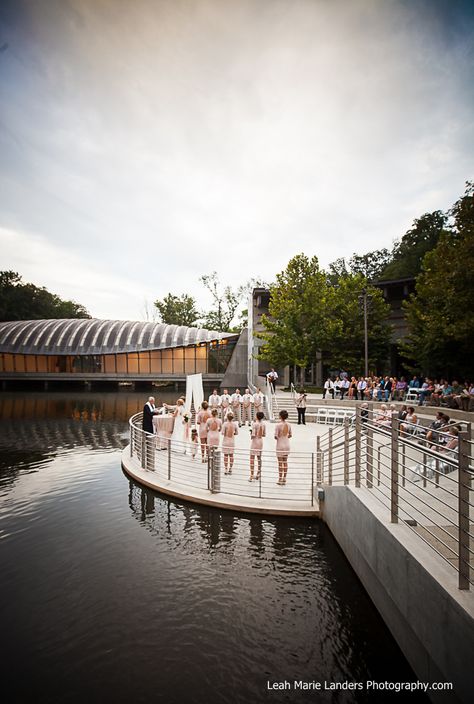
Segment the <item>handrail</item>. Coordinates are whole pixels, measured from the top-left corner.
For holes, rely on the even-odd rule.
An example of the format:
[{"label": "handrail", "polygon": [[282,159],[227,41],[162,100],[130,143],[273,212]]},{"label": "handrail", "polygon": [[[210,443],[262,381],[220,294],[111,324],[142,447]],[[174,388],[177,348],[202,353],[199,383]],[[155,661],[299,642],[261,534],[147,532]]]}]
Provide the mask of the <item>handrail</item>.
[{"label": "handrail", "polygon": [[[206,448],[206,462],[199,462],[202,456],[201,447],[188,441],[180,441],[168,436],[146,433],[141,426],[143,414],[139,411],[129,419],[130,439],[130,455],[131,463],[145,471],[154,472],[157,477],[181,485],[215,493],[244,496],[281,502],[285,501],[306,503],[306,507],[315,505],[314,481],[315,481],[316,452],[299,452],[292,448],[289,456],[288,467],[288,480],[283,487],[277,485],[281,470],[280,463],[274,450],[262,449],[260,459],[256,456],[251,463],[250,445],[244,449],[236,447],[233,453],[233,476],[231,481],[226,477],[228,459],[219,447],[208,453]],[[254,479],[249,483],[249,474],[253,465]]]},{"label": "handrail", "polygon": [[[353,484],[356,488],[363,484],[388,510],[387,519],[394,523],[401,519],[429,547],[458,572],[458,588],[467,590],[474,581],[470,572],[469,559],[474,553],[469,542],[472,533],[469,513],[474,507],[472,496],[474,474],[470,428],[470,424],[464,421],[466,430],[460,433],[458,448],[447,449],[445,444],[432,441],[426,446],[412,436],[401,436],[395,411],[390,420],[390,427],[375,425],[371,420],[363,419],[357,410],[355,440],[346,432],[343,442],[340,433],[331,431],[317,443],[321,453],[320,465],[329,467],[329,484]],[[453,536],[457,536],[457,547],[443,541],[440,535],[446,535],[451,542]],[[446,436],[452,439],[452,434],[436,431],[438,441]],[[453,564],[452,556],[458,561]],[[365,436],[365,443],[360,442]]]},{"label": "handrail", "polygon": [[[445,445],[432,441],[428,447],[411,436],[401,437],[396,413],[392,414],[391,427],[376,426],[362,417],[358,408],[354,426],[347,419],[344,424],[319,436],[314,452],[299,453],[292,450],[290,457],[294,482],[294,496],[285,488],[285,498],[313,500],[314,470],[317,466],[317,484],[350,484],[357,490],[369,491],[387,510],[387,521],[402,522],[421,540],[458,572],[458,587],[467,590],[474,581],[470,572],[472,522],[469,513],[474,507],[473,490],[474,466],[470,424],[466,422],[466,430],[460,433],[458,447],[447,450]],[[132,459],[143,467],[181,483],[195,483],[200,476],[195,462],[190,472],[183,455],[186,445],[148,434],[141,429],[142,412],[130,418],[130,451]],[[273,498],[271,477],[278,471],[275,453],[264,450],[262,454],[263,479],[257,484],[243,480],[232,485],[221,478],[224,460],[219,452],[209,458],[206,467],[206,486],[209,490],[263,498]],[[450,544],[449,549],[457,560],[457,564],[443,553],[439,532],[457,537],[457,547]],[[249,450],[235,449],[235,465],[248,471]],[[436,430],[439,437],[447,434]]]}]

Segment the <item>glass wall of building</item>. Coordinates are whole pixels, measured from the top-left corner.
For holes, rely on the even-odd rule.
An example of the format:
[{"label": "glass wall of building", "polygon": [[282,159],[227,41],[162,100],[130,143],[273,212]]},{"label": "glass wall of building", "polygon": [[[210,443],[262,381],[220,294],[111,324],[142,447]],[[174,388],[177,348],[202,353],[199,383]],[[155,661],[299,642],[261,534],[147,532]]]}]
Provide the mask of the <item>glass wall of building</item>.
[{"label": "glass wall of building", "polygon": [[220,341],[206,342],[195,345],[167,349],[113,354],[65,355],[45,355],[0,353],[0,372],[27,373],[107,374],[118,375],[180,375],[198,373],[224,373],[230,360],[237,339],[225,339]]}]

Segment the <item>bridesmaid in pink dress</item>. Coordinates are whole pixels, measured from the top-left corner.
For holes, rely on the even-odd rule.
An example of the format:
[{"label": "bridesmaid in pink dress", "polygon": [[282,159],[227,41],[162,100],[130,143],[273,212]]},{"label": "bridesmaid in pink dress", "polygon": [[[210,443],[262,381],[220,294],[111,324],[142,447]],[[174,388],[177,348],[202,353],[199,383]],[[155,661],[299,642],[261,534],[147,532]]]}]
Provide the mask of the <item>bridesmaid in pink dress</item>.
[{"label": "bridesmaid in pink dress", "polygon": [[201,405],[201,408],[197,414],[196,419],[196,425],[198,426],[200,443],[201,447],[202,461],[203,463],[207,461],[206,455],[207,453],[207,439],[208,433],[207,426],[207,422],[211,417],[211,413],[208,408],[208,403],[204,400]]},{"label": "bridesmaid in pink dress", "polygon": [[291,427],[287,421],[288,413],[284,408],[279,414],[280,420],[275,427],[276,451],[278,463],[279,478],[277,484],[282,485],[286,484],[286,478],[288,467],[288,457],[290,450],[290,443],[289,441],[292,436]]},{"label": "bridesmaid in pink dress", "polygon": [[234,461],[234,449],[235,443],[234,436],[238,434],[238,423],[234,421],[232,412],[228,412],[226,421],[222,425],[222,431],[223,438],[222,449],[224,457],[224,466],[225,474],[232,474],[232,470]]},{"label": "bridesmaid in pink dress", "polygon": [[253,421],[251,427],[250,463],[250,476],[249,481],[253,481],[254,477],[254,462],[256,456],[257,458],[257,474],[255,479],[259,481],[261,474],[263,439],[266,435],[266,427],[263,421],[264,417],[264,413],[261,411],[256,412],[256,420]]},{"label": "bridesmaid in pink dress", "polygon": [[207,437],[208,452],[211,452],[213,448],[217,448],[219,444],[220,431],[222,426],[222,421],[218,417],[218,411],[215,407],[211,412],[211,417],[206,421]]}]

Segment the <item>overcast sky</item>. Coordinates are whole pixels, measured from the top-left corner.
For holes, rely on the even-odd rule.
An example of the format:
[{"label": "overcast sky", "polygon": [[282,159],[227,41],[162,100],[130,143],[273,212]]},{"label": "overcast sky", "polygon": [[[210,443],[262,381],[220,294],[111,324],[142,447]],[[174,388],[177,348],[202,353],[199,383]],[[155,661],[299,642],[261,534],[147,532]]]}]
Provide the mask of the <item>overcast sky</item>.
[{"label": "overcast sky", "polygon": [[236,286],[253,277],[270,282],[295,254],[317,255],[323,267],[338,257],[391,246],[422,213],[450,207],[463,192],[465,180],[473,177],[474,128],[473,71],[474,2],[467,0],[2,0],[0,7],[0,268],[18,271],[25,279],[85,305],[94,317],[145,319],[145,306],[169,292],[193,294],[202,308],[210,305],[198,277],[216,270],[224,283]]}]

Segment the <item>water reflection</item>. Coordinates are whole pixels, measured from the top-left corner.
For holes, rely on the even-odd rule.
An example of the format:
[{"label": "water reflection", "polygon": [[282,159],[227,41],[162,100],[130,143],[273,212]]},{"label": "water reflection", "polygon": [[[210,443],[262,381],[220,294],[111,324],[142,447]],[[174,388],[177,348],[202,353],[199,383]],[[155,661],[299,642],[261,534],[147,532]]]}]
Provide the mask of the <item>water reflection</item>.
[{"label": "water reflection", "polygon": [[[169,500],[129,481],[129,503],[132,514],[159,544],[164,538],[174,554],[179,554],[179,573],[183,567],[205,596],[195,601],[195,609],[204,601],[211,614],[230,631],[221,643],[218,634],[214,647],[232,655],[232,668],[262,685],[261,677],[296,678],[339,681],[365,681],[371,671],[375,679],[413,678],[413,674],[402,657],[334,540],[323,524],[317,520],[251,517],[219,511],[212,508],[196,507]],[[371,701],[369,697],[346,692],[318,697],[318,701]],[[288,699],[284,693],[272,694],[272,701],[305,701],[302,694],[292,692]],[[210,628],[204,612],[197,617],[203,633]],[[255,655],[258,666],[241,655],[246,646]],[[264,699],[264,691],[253,691],[256,702]],[[180,599],[180,588],[176,586],[175,598]],[[199,578],[195,572],[197,559],[199,566]]]},{"label": "water reflection", "polygon": [[[127,438],[127,417],[142,406],[143,395],[66,395],[46,394],[40,399],[0,398],[0,444],[0,547],[1,553],[0,616],[2,621],[4,688],[14,688],[17,702],[134,702],[230,704],[236,702],[312,702],[306,693],[278,692],[267,694],[266,679],[413,679],[413,675],[325,526],[318,521],[248,516],[173,501],[137,485],[120,471],[120,451]],[[354,702],[371,700],[347,694],[318,697],[318,702]]]}]

